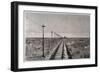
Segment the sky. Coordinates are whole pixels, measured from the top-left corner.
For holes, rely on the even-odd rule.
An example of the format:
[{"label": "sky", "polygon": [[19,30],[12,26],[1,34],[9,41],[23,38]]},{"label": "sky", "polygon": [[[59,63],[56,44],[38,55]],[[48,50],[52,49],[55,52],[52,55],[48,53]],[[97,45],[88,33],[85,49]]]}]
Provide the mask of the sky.
[{"label": "sky", "polygon": [[[56,12],[58,13],[52,12],[40,12],[28,11],[24,11],[24,33],[26,37],[42,37],[42,25],[45,25],[44,29],[44,33],[45,37],[50,37],[51,35],[51,31],[55,32],[62,36],[71,37],[89,37],[90,35],[90,15],[88,14],[70,13],[62,13]],[[55,34],[54,36],[56,36]]]}]

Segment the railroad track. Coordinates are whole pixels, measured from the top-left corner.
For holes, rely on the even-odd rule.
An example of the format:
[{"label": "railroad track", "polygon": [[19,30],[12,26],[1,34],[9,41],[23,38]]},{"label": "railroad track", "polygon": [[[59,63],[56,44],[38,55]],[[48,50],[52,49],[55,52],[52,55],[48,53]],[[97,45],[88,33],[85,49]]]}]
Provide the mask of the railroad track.
[{"label": "railroad track", "polygon": [[63,39],[59,41],[59,42],[55,47],[45,59],[48,60],[55,60],[68,59],[72,59],[72,56],[70,51],[67,45],[65,40]]}]

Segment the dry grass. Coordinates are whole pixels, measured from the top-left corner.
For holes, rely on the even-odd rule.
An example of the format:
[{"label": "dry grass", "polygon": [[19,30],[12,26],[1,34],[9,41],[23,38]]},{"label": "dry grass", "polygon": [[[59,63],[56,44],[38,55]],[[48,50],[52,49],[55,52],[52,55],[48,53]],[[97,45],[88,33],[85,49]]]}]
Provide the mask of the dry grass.
[{"label": "dry grass", "polygon": [[[67,38],[66,41],[67,44],[69,49],[70,49],[72,55],[72,59],[89,58],[90,58],[90,42],[89,44],[90,41],[89,40],[91,39],[87,38]],[[41,60],[45,60],[46,59],[42,57],[43,50],[42,47],[42,38],[26,38],[26,46],[25,50],[26,48],[25,55],[27,61]],[[48,56],[52,50],[57,44],[61,39],[62,38],[51,38],[53,39],[49,38],[45,38],[44,41],[44,52],[45,56]]]}]

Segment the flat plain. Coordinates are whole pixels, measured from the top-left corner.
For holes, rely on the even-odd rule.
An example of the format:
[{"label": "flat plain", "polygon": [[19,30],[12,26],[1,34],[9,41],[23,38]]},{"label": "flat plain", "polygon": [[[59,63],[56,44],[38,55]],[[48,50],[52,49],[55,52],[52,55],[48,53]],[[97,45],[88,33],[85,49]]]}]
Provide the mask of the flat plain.
[{"label": "flat plain", "polygon": [[[90,58],[90,38],[66,38],[62,37],[64,38],[44,38],[44,48],[43,47],[43,38],[26,38],[25,49],[25,56],[24,54],[25,58],[25,61],[32,61],[45,60],[59,60],[63,59],[61,60],[74,59],[79,59]],[[44,53],[44,57],[41,55],[43,55],[43,51]],[[42,50],[44,49],[44,51]],[[51,58],[52,56],[52,59]]]}]

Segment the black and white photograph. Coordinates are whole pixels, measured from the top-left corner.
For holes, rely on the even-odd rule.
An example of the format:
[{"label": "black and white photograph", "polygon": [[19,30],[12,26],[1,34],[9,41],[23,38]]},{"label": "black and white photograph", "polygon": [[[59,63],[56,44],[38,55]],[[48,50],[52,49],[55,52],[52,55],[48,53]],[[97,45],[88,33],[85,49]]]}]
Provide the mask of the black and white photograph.
[{"label": "black and white photograph", "polygon": [[24,11],[24,17],[23,15],[24,22],[24,31],[25,49],[25,61],[29,61],[44,60],[62,60],[73,59],[77,59],[90,58],[90,16],[89,14],[71,13],[62,13],[44,12],[40,12],[28,11]]},{"label": "black and white photograph", "polygon": [[76,5],[62,4],[39,3],[30,2],[12,2],[11,5],[11,70],[14,71],[22,71],[41,70],[56,69],[71,68],[88,67],[92,67],[97,66],[97,7],[95,6]]}]

